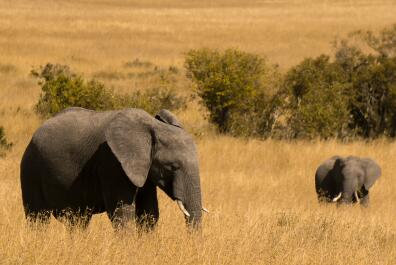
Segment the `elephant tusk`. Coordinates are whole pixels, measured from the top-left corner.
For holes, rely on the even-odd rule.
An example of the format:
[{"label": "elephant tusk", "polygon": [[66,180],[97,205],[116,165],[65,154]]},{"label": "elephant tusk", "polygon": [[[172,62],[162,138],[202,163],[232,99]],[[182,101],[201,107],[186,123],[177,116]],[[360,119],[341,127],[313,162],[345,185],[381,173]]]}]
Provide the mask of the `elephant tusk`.
[{"label": "elephant tusk", "polygon": [[341,197],[342,196],[342,192],[340,192],[336,197],[332,199],[333,202],[337,202]]},{"label": "elephant tusk", "polygon": [[177,200],[176,201],[180,209],[183,213],[185,216],[190,217],[190,215],[186,209],[185,208],[182,202],[183,201]]},{"label": "elephant tusk", "polygon": [[360,199],[359,199],[357,191],[355,191],[354,194],[355,197],[358,204],[360,201]]},{"label": "elephant tusk", "polygon": [[202,211],[207,212],[205,213],[209,213],[209,209],[208,211],[205,207],[202,207]]}]

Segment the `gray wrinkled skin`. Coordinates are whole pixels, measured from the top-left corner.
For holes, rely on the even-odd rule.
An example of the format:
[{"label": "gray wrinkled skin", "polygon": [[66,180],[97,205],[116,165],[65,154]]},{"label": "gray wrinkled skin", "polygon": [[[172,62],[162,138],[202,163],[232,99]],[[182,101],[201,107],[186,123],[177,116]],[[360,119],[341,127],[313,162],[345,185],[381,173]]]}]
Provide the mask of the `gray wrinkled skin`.
[{"label": "gray wrinkled skin", "polygon": [[160,111],[155,118],[142,110],[128,109],[117,111],[97,112],[80,108],[69,108],[46,121],[34,134],[23,156],[21,164],[21,183],[23,203],[26,217],[33,221],[39,220],[47,222],[51,213],[57,218],[64,217],[72,223],[79,222],[85,227],[93,214],[106,212],[115,227],[123,226],[134,216],[138,224],[154,227],[159,217],[157,194],[157,187],[161,188],[170,198],[181,200],[191,216],[185,221],[195,227],[199,225],[201,220],[201,194],[199,168],[196,148],[191,136],[185,131],[172,113],[166,110]]},{"label": "gray wrinkled skin", "polygon": [[[320,202],[332,202],[341,192],[341,196],[338,202],[341,203],[356,203],[359,201],[361,205],[368,206],[369,200],[369,189],[373,186],[375,182],[381,175],[381,169],[377,163],[371,159],[367,158],[361,158],[353,156],[343,157],[335,156],[323,162],[318,168],[315,175],[315,185],[318,198]],[[356,199],[355,191],[358,196],[359,200]]]}]

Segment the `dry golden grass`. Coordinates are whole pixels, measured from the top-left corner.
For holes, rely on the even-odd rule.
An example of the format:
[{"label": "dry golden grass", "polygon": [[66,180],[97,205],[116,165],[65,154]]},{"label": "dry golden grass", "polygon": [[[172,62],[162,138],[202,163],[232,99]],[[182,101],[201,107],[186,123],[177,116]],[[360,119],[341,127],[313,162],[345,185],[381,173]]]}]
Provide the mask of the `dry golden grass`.
[{"label": "dry golden grass", "polygon": [[[304,142],[288,143],[273,141],[245,141],[224,137],[210,137],[199,141],[204,203],[212,212],[204,217],[202,235],[190,235],[185,230],[181,214],[176,205],[162,193],[160,199],[161,220],[155,232],[140,236],[132,229],[124,234],[115,234],[105,215],[95,216],[87,231],[70,234],[61,223],[54,220],[46,230],[31,231],[26,228],[21,203],[18,176],[19,155],[12,153],[1,165],[2,175],[0,219],[0,261],[8,264],[226,264],[396,264],[396,230],[395,183],[392,172],[394,168],[393,159],[396,155],[396,144],[386,142],[342,144],[331,142],[308,143]],[[336,153],[342,155],[351,154],[371,156],[383,166],[383,176],[373,189],[371,205],[367,210],[357,207],[334,208],[335,206],[319,206],[315,197],[313,176],[316,166],[324,159]]]},{"label": "dry golden grass", "polygon": [[[33,132],[41,122],[32,109],[38,98],[39,89],[28,73],[31,67],[51,62],[65,63],[89,76],[100,71],[121,71],[123,63],[138,58],[166,66],[170,64],[181,66],[185,50],[205,46],[219,48],[236,47],[265,55],[284,69],[296,63],[304,57],[330,51],[332,39],[357,29],[378,29],[395,22],[396,5],[391,1],[303,1],[291,0],[277,1],[207,0],[203,1],[159,0],[142,1],[134,0],[37,1],[19,0],[0,0],[0,125],[5,127],[8,138],[16,144],[5,159],[0,159],[0,264],[325,264],[396,264],[396,182],[394,178],[396,147],[395,143],[384,141],[343,144],[335,142],[289,142],[245,140],[216,136],[207,132],[208,125],[195,103],[178,115],[191,131],[205,132],[197,141],[200,153],[204,205],[212,211],[204,217],[202,235],[189,234],[184,228],[183,219],[175,204],[162,193],[160,199],[161,216],[158,228],[154,232],[140,236],[132,229],[119,234],[114,233],[105,215],[95,216],[87,231],[80,231],[70,234],[61,223],[53,220],[47,229],[29,230],[26,226],[22,208],[19,179],[19,164],[23,151]],[[368,209],[350,207],[318,206],[314,189],[314,172],[319,162],[335,154],[370,156],[379,162],[383,169],[383,176],[373,189],[371,205]],[[120,80],[115,85],[134,88],[133,80]]]},{"label": "dry golden grass", "polygon": [[218,0],[192,1],[170,0],[165,1],[153,0],[149,1],[127,0],[48,1],[2,0],[0,8],[0,61],[10,62],[25,70],[34,65],[57,61],[69,64],[86,73],[117,68],[123,62],[136,58],[144,58],[159,64],[180,64],[183,60],[183,53],[190,49],[204,46],[219,48],[236,47],[268,56],[273,63],[278,63],[283,67],[287,67],[298,62],[304,57],[326,52],[331,48],[330,42],[337,36],[343,36],[351,30],[364,29],[378,29],[395,22],[394,14],[396,9],[393,1],[364,1],[360,0],[338,1],[314,0],[232,1]]}]

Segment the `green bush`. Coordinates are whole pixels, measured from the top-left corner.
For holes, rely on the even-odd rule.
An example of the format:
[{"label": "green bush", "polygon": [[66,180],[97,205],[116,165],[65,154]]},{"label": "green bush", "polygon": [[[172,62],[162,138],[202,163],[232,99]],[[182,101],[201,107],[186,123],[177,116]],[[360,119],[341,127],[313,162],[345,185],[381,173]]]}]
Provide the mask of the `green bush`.
[{"label": "green bush", "polygon": [[[222,51],[206,49],[191,50],[186,54],[185,65],[187,77],[192,80],[201,103],[208,111],[210,121],[216,125],[220,132],[241,136],[277,137],[290,139],[299,138],[333,138],[351,139],[356,137],[373,138],[384,136],[396,137],[396,24],[377,33],[359,31],[352,34],[346,39],[336,43],[334,54],[307,58],[281,76],[276,67],[267,65],[264,59],[257,55],[233,49]],[[124,65],[130,69],[138,68],[139,72],[131,72],[134,78],[150,79],[149,87],[153,88],[138,91],[126,96],[116,95],[104,88],[103,84],[93,80],[87,82],[80,76],[74,73],[66,66],[49,64],[31,73],[39,78],[42,91],[36,110],[43,115],[51,115],[69,106],[79,106],[97,110],[131,107],[141,108],[153,114],[162,108],[177,110],[186,106],[187,99],[179,95],[174,88],[179,88],[185,85],[179,75],[179,70],[173,66],[165,70],[146,62],[135,60]],[[141,71],[153,67],[153,71]]]},{"label": "green bush", "polygon": [[331,137],[344,138],[360,137],[365,138],[375,138],[383,135],[396,137],[396,25],[391,28],[383,30],[378,35],[371,32],[356,32],[347,39],[337,43],[335,55],[332,61],[328,55],[322,55],[316,58],[308,58],[287,72],[284,80],[282,92],[277,95],[277,109],[281,111],[283,119],[274,126],[275,130],[271,131],[271,135],[277,134],[287,138],[327,138]]},{"label": "green bush", "polygon": [[54,64],[47,64],[46,66],[32,72],[32,74],[40,79],[39,81],[42,91],[39,101],[36,106],[36,111],[43,116],[53,115],[68,107],[75,106],[96,110],[101,110],[112,109],[116,107],[116,101],[114,96],[110,91],[106,90],[103,84],[94,80],[87,81],[77,74],[71,72],[69,66]]},{"label": "green bush", "polygon": [[330,57],[322,55],[314,59],[310,58],[305,60],[287,72],[284,83],[285,94],[283,94],[285,103],[283,107],[283,111],[286,117],[286,122],[283,137],[290,138],[318,138],[343,137],[349,121],[349,116],[347,90],[349,87],[345,80],[345,74],[337,64],[330,62]]},{"label": "green bush", "polygon": [[86,81],[83,77],[72,72],[68,66],[56,64],[49,64],[37,70],[32,70],[32,75],[39,78],[39,82],[42,92],[39,100],[35,107],[37,112],[43,116],[51,116],[59,112],[68,107],[82,107],[95,110],[106,110],[135,107],[136,108],[141,108],[153,114],[164,108],[171,110],[177,110],[186,106],[186,98],[177,94],[174,89],[169,88],[169,81],[165,76],[159,83],[159,87],[135,92],[130,95],[122,95],[114,94],[113,91],[107,90],[103,84],[95,80]]},{"label": "green bush", "polygon": [[[339,64],[348,75],[348,82],[350,83],[349,98],[349,106],[351,114],[350,128],[359,136],[366,138],[375,138],[382,135],[396,137],[396,55],[388,45],[383,43],[379,40],[385,39],[387,44],[390,32],[393,32],[394,39],[396,39],[396,27],[393,31],[385,30],[377,37],[371,33],[366,33],[370,36],[370,42],[374,42],[373,39],[376,39],[376,50],[372,53],[364,53],[362,49],[354,45],[350,45],[345,41],[341,43],[337,50],[335,63]],[[361,37],[361,41],[366,44],[372,46],[365,37]]]},{"label": "green bush", "polygon": [[[223,52],[208,49],[194,50],[187,53],[185,63],[188,77],[194,82],[201,101],[209,111],[209,120],[217,125],[220,131],[236,135],[289,138],[332,138],[351,139],[356,137],[367,138],[374,138],[382,136],[396,137],[396,25],[381,31],[377,34],[370,31],[352,33],[348,38],[337,43],[334,56],[324,55],[314,58],[308,58],[289,70],[281,79],[278,73],[266,65],[264,60],[256,55],[236,50],[227,50]],[[281,86],[278,80],[282,80]]]},{"label": "green bush", "polygon": [[10,150],[13,145],[13,143],[9,142],[6,138],[5,134],[4,129],[1,125],[0,128],[0,157],[4,157],[6,153],[6,151]]},{"label": "green bush", "polygon": [[375,33],[371,31],[357,31],[350,34],[351,37],[357,37],[358,42],[359,42],[365,46],[368,46],[374,52],[381,57],[396,57],[396,24],[391,25],[393,26],[383,28],[379,33]]},{"label": "green bush", "polygon": [[196,85],[197,93],[201,100],[201,102],[209,111],[209,118],[218,128],[220,132],[230,133],[238,135],[252,135],[256,134],[260,125],[260,121],[255,119],[260,119],[261,115],[264,111],[268,97],[269,84],[267,83],[265,78],[269,72],[273,70],[266,66],[264,59],[256,55],[232,49],[222,52],[215,50],[203,49],[189,51],[186,55],[185,66],[187,73],[187,77],[191,79]]},{"label": "green bush", "polygon": [[126,106],[135,108],[139,108],[143,109],[149,113],[154,114],[158,113],[162,109],[175,110],[182,109],[186,107],[187,101],[186,97],[180,95],[173,89],[165,87],[155,87],[155,88],[139,91],[134,92],[131,96],[121,99],[120,106]]}]

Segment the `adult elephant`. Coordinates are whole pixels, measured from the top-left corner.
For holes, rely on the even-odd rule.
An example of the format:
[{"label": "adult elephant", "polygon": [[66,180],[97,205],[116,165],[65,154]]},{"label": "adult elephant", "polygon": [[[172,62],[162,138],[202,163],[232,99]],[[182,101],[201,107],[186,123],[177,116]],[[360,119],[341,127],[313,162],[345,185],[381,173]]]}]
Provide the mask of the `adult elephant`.
[{"label": "adult elephant", "polygon": [[361,158],[353,156],[343,157],[335,156],[323,162],[318,168],[315,175],[315,186],[319,201],[350,203],[359,203],[364,206],[368,206],[369,200],[369,190],[374,184],[381,174],[381,169],[377,163],[371,159],[367,158]]},{"label": "adult elephant", "polygon": [[[85,227],[93,214],[106,212],[114,227],[123,227],[134,215],[138,222],[153,228],[159,217],[157,194],[157,186],[176,202],[186,218],[187,223],[195,227],[200,224],[202,207],[199,168],[196,147],[191,136],[185,131],[172,113],[163,109],[154,117],[140,109],[128,109],[116,111],[97,112],[80,108],[69,108],[46,121],[34,134],[23,156],[21,164],[21,183],[23,204],[26,217],[30,220],[48,221],[51,213],[57,218],[62,217],[68,219],[73,224],[77,221]],[[130,214],[131,204],[135,204],[135,214]]]}]

